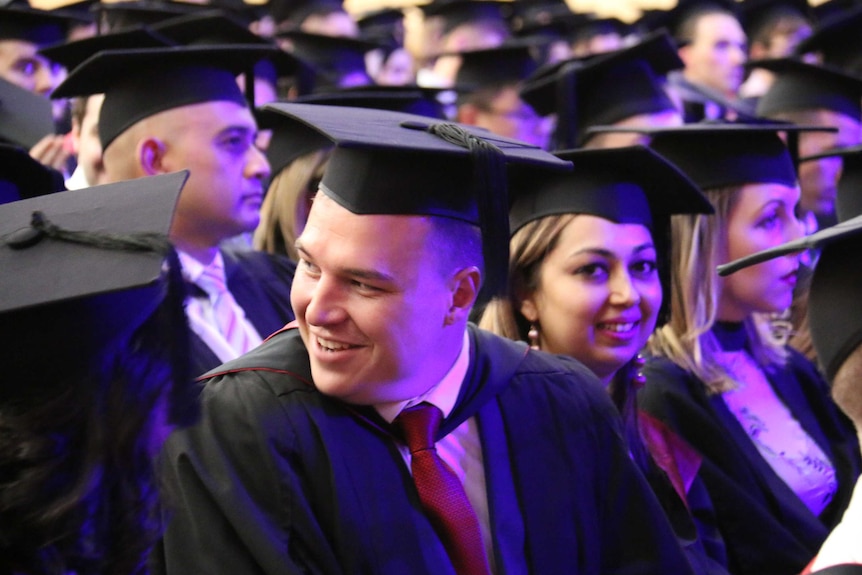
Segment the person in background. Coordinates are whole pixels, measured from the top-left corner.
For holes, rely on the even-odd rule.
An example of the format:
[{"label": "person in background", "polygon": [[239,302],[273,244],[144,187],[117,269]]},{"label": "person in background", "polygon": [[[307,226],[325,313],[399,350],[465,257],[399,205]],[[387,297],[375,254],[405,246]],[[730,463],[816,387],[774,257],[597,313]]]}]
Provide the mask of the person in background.
[{"label": "person in background", "polygon": [[551,126],[551,122],[539,116],[528,103],[522,100],[519,94],[523,81],[536,71],[537,63],[532,57],[529,45],[511,45],[491,49],[461,52],[460,56],[462,61],[455,79],[455,88],[458,94],[456,120],[461,123],[486,129],[495,134],[523,141],[543,149],[548,149]]},{"label": "person in background", "polygon": [[343,4],[340,0],[274,0],[268,3],[268,10],[274,21],[276,34],[281,32],[292,31],[300,31],[305,33],[354,38],[359,35],[359,29],[353,17],[344,9]]},{"label": "person in background", "polygon": [[539,71],[525,81],[520,96],[543,116],[556,114],[556,125],[552,141],[552,149],[623,147],[638,144],[641,137],[635,133],[595,134],[590,129],[604,125],[613,125],[619,127],[666,127],[682,125],[682,114],[665,91],[665,76],[669,71],[683,67],[667,32],[660,31],[643,38],[641,42],[619,51],[597,56],[585,62],[572,60]]},{"label": "person in background", "polygon": [[669,88],[681,102],[686,123],[707,119],[723,119],[734,120],[741,114],[746,118],[751,115],[738,100],[738,90],[744,79],[747,56],[747,39],[736,12],[736,2],[712,0],[695,0],[679,3],[672,18],[675,22],[672,33],[679,47],[679,55],[684,63],[683,71],[669,75]]},{"label": "person in background", "polygon": [[[40,10],[24,5],[15,4],[0,7],[0,77],[22,88],[47,99],[65,77],[66,71],[62,66],[39,54],[38,49],[51,44],[63,42],[72,19],[68,16],[44,10]],[[46,135],[30,149],[31,155],[39,161],[57,170],[65,170],[70,153],[64,146],[64,135],[69,129],[65,124],[68,102],[58,101],[53,104],[53,115],[56,133]]]},{"label": "person in background", "polygon": [[[830,68],[787,58],[757,62],[757,66],[771,71],[776,77],[770,89],[758,100],[757,113],[766,118],[803,125],[837,128],[837,131],[804,131],[799,136],[799,157],[812,157],[828,150],[853,146],[862,143],[862,80]],[[840,172],[840,160],[828,156],[799,163],[799,177],[801,189],[800,211],[808,233],[835,223],[835,201],[837,180]]]},{"label": "person in background", "polygon": [[[748,42],[748,60],[752,61],[790,57],[795,53],[796,47],[812,33],[813,16],[806,0],[746,0],[740,4],[741,16]],[[754,102],[767,91],[774,80],[772,73],[764,68],[753,67],[749,69],[747,77],[739,89],[739,97]]]},{"label": "person in background", "polygon": [[[849,313],[862,293],[862,277],[858,266],[849,265],[862,247],[862,217],[856,216],[837,225],[784,245],[740,259],[720,268],[720,275],[730,275],[759,262],[806,250],[818,250],[820,256],[812,276],[808,314],[812,337],[822,369],[830,382],[832,395],[836,403],[850,419],[858,434],[862,428],[862,345],[862,327],[857,314]],[[860,523],[862,519],[860,483],[858,479],[851,500],[840,522],[831,532],[803,574],[857,575],[862,572],[862,556],[859,545]]]},{"label": "person in background", "polygon": [[98,124],[107,179],[113,183],[187,168],[192,172],[180,198],[170,235],[179,253],[187,281],[195,286],[186,308],[193,333],[191,359],[193,372],[199,374],[258,345],[262,339],[294,318],[288,298],[295,265],[284,257],[245,250],[220,249],[221,242],[257,227],[265,182],[271,174],[267,160],[255,144],[257,125],[235,78],[273,51],[268,47],[226,46],[176,47],[102,51],[75,69],[57,91],[65,97],[105,94]]},{"label": "person in background", "polygon": [[661,276],[667,271],[669,219],[671,213],[711,213],[712,207],[690,180],[654,152],[641,146],[615,149],[559,152],[555,155],[574,162],[574,172],[537,178],[515,198],[510,212],[513,233],[510,245],[509,296],[492,300],[484,311],[479,326],[500,335],[529,343],[532,348],[573,357],[591,369],[602,380],[623,417],[630,452],[652,487],[696,573],[727,574],[725,549],[715,527],[710,500],[697,473],[700,459],[694,450],[653,418],[637,411],[636,391],[644,381],[637,371],[643,360],[639,355],[659,320],[663,299]]},{"label": "person in background", "polygon": [[130,182],[21,200],[0,206],[0,261],[4,270],[0,282],[0,341],[3,349],[6,378],[0,388],[0,572],[27,575],[58,573],[132,575],[146,573],[146,559],[162,528],[157,509],[161,493],[152,462],[173,427],[191,424],[198,417],[197,392],[187,365],[188,328],[182,309],[185,290],[176,255],[167,240],[167,231],[186,172]]},{"label": "person in background", "polygon": [[670,427],[704,456],[700,474],[713,502],[732,574],[797,573],[808,563],[847,504],[861,465],[855,435],[833,404],[826,385],[813,364],[790,347],[770,317],[790,307],[800,265],[798,256],[781,258],[724,280],[715,274],[715,266],[798,237],[803,233],[795,212],[800,194],[796,173],[788,150],[776,131],[793,129],[786,126],[753,125],[690,126],[651,132],[650,147],[680,168],[702,189],[715,208],[715,216],[679,216],[672,221],[671,310],[669,322],[657,330],[648,344],[652,355],[643,371],[648,381],[638,394],[643,409]]},{"label": "person in background", "polygon": [[454,84],[460,61],[458,54],[465,51],[487,49],[497,47],[504,43],[511,35],[503,13],[506,3],[494,0],[438,0],[421,6],[425,21],[439,24],[439,37],[430,43],[434,48],[420,65],[417,75],[417,83],[422,86],[430,87],[449,88]]}]

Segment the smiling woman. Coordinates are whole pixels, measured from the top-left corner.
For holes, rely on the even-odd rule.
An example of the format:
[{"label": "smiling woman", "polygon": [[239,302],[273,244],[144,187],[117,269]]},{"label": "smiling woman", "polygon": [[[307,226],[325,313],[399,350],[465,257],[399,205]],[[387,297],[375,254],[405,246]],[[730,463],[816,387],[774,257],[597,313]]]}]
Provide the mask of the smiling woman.
[{"label": "smiling woman", "polygon": [[646,148],[638,146],[617,149],[564,152],[557,154],[574,162],[575,171],[515,188],[516,198],[510,213],[514,231],[510,244],[509,297],[492,300],[483,315],[479,326],[510,338],[528,341],[533,348],[575,358],[592,370],[607,387],[625,421],[629,450],[653,488],[691,563],[703,574],[726,574],[723,546],[714,536],[708,517],[712,511],[696,476],[698,462],[687,447],[667,447],[681,442],[638,412],[634,394],[642,379],[638,375],[639,355],[659,320],[663,298],[659,267],[666,267],[668,220],[671,214],[711,213],[710,205],[693,184],[673,166]]}]

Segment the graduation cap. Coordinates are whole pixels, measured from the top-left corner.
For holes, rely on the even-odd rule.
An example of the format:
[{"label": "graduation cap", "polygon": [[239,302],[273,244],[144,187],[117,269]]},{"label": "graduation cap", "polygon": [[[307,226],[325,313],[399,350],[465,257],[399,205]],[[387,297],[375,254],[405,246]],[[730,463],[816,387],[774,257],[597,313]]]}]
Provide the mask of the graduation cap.
[{"label": "graduation cap", "polygon": [[862,341],[862,316],[854,312],[862,295],[862,267],[856,265],[862,246],[862,214],[810,235],[773,248],[759,252],[718,267],[719,275],[726,276],[745,268],[772,259],[812,249],[820,249],[820,255],[812,275],[808,298],[808,318],[811,335],[819,362],[823,368],[828,379],[832,380],[849,354],[853,352]]},{"label": "graduation cap", "polygon": [[444,36],[461,25],[482,22],[489,22],[497,24],[503,29],[508,30],[506,12],[511,3],[497,0],[437,0],[420,6],[425,18],[441,18],[443,22],[442,33]]},{"label": "graduation cap", "polygon": [[533,77],[527,79],[521,91],[521,97],[541,115],[557,113],[557,130],[555,136],[558,148],[574,148],[584,141],[591,126],[611,124],[635,115],[664,112],[677,109],[664,90],[662,77],[669,71],[683,67],[672,41],[664,30],[650,35],[638,44],[618,51],[584,60],[571,60],[537,71]]},{"label": "graduation cap", "polygon": [[130,0],[132,1],[109,2],[100,2],[94,6],[98,14],[97,20],[101,25],[104,21],[105,29],[100,29],[100,33],[107,31],[115,31],[125,28],[145,25],[149,26],[172,18],[200,11],[211,10],[211,6],[201,5],[185,2],[175,2],[155,0]]},{"label": "graduation cap", "polygon": [[757,114],[767,117],[786,112],[815,109],[824,109],[845,115],[859,121],[862,117],[862,80],[827,67],[805,63],[792,58],[752,61],[748,66],[761,68],[774,72],[776,77],[771,87],[759,100],[757,106]]},{"label": "graduation cap", "polygon": [[51,11],[58,14],[72,16],[83,25],[91,24],[95,22],[94,7],[98,4],[100,0],[82,0],[78,1],[73,1],[55,8]]},{"label": "graduation cap", "polygon": [[64,41],[68,29],[73,22],[80,20],[72,15],[53,11],[35,9],[25,4],[17,4],[0,7],[0,40],[19,40],[42,46],[53,44]]},{"label": "graduation cap", "polygon": [[847,220],[862,214],[862,145],[828,150],[822,153],[800,158],[800,162],[810,161],[833,157],[842,159],[842,167],[839,179],[837,183],[837,191],[835,203],[836,216],[839,222]]},{"label": "graduation cap", "polygon": [[518,83],[526,79],[536,71],[538,65],[531,52],[531,44],[523,42],[512,42],[495,48],[467,51],[460,53],[461,61],[455,80],[455,91],[473,91],[487,87],[500,87],[504,85]]},{"label": "graduation cap", "polygon": [[797,186],[797,177],[790,151],[778,134],[824,129],[819,127],[801,126],[790,124],[759,124],[701,123],[669,128],[626,128],[602,130],[642,133],[650,137],[649,147],[675,164],[691,178],[703,190],[751,183],[775,183],[791,187]]},{"label": "graduation cap", "polygon": [[197,12],[168,19],[152,25],[152,29],[157,33],[180,45],[226,45],[235,44],[274,45],[273,42],[250,31],[245,25],[222,10],[211,10],[203,12]]},{"label": "graduation cap", "polygon": [[[126,339],[164,302],[172,304],[172,329],[184,327],[182,307],[183,287],[178,265],[165,268],[165,256],[171,252],[167,236],[175,206],[188,172],[180,172],[18,201],[0,206],[0,295],[0,346],[13,351],[3,360],[12,385],[1,386],[3,398],[37,395],[52,386],[87,382],[93,366],[93,361],[106,349]],[[187,333],[181,328],[171,347],[179,372],[186,361]],[[158,335],[167,339],[176,335],[166,329]],[[193,390],[186,386],[179,393],[191,394]]]},{"label": "graduation cap", "polygon": [[64,178],[62,173],[42,164],[30,156],[27,151],[16,146],[0,144],[0,204],[36,197],[65,190]]},{"label": "graduation cap", "polygon": [[400,47],[404,42],[404,11],[399,8],[384,8],[376,11],[366,13],[358,17],[356,21],[361,38],[380,44],[392,44]]},{"label": "graduation cap", "polygon": [[379,46],[375,43],[356,38],[327,36],[293,30],[278,33],[277,37],[289,40],[290,44],[289,52],[315,70],[317,79],[314,90],[318,91],[351,86],[373,84],[365,68],[365,54]]},{"label": "graduation cap", "polygon": [[786,19],[802,20],[809,22],[813,19],[813,15],[808,4],[807,0],[745,0],[739,3],[740,19],[744,30],[749,40],[759,39],[761,35],[770,33],[770,29],[780,21]]},{"label": "graduation cap", "polygon": [[302,131],[330,139],[335,146],[321,183],[321,191],[354,214],[428,215],[453,219],[480,226],[483,234],[483,248],[487,280],[483,295],[494,295],[505,289],[508,252],[507,180],[512,172],[531,170],[567,169],[570,164],[539,149],[516,140],[496,136],[488,132],[402,113],[355,108],[279,103],[264,108],[282,114],[294,124],[299,138]]},{"label": "graduation cap", "polygon": [[654,217],[686,213],[713,214],[714,209],[695,184],[678,168],[657,153],[642,145],[621,148],[562,151],[554,154],[573,163],[573,171],[565,173],[541,175],[528,186],[521,186],[510,210],[510,226],[513,233],[531,221],[552,215],[565,214],[590,214],[619,223],[636,224],[652,227]]},{"label": "graduation cap", "polygon": [[855,8],[860,5],[859,0],[828,0],[811,7],[814,17],[817,22],[824,22],[828,20]]},{"label": "graduation cap", "polygon": [[862,6],[858,6],[835,15],[821,22],[809,37],[799,43],[795,49],[797,55],[812,53],[819,53],[823,63],[853,75],[859,76],[862,71],[862,37],[859,32],[862,28]]},{"label": "graduation cap", "polygon": [[298,29],[301,24],[310,16],[314,14],[319,14],[324,15],[336,12],[345,12],[342,0],[270,0],[268,4],[269,12],[278,25],[288,21],[292,25],[290,29]]},{"label": "graduation cap", "polygon": [[600,36],[615,35],[622,38],[628,35],[631,30],[631,26],[617,18],[611,17],[599,17],[593,14],[585,15],[577,15],[573,14],[562,18],[567,26],[567,36],[573,44],[582,42],[586,42],[595,37]]},{"label": "graduation cap", "polygon": [[121,31],[108,33],[70,42],[64,42],[45,47],[39,50],[40,54],[53,61],[59,63],[71,71],[92,56],[103,50],[110,50],[164,47],[174,45],[169,39],[147,27],[139,26]]},{"label": "graduation cap", "polygon": [[236,75],[248,72],[258,60],[274,53],[276,49],[266,46],[235,46],[174,47],[128,50],[111,50],[99,52],[70,73],[66,80],[53,92],[52,97],[61,98],[105,93],[105,98],[100,112],[99,135],[104,150],[119,135],[140,120],[169,109],[210,101],[231,101],[244,106],[246,102],[236,82]]},{"label": "graduation cap", "polygon": [[24,89],[0,77],[0,141],[17,145],[29,149],[47,135],[54,133],[54,125],[51,102],[44,97]]},{"label": "graduation cap", "polygon": [[[446,119],[443,104],[436,99],[441,89],[412,86],[369,86],[348,89],[332,92],[300,96],[291,102],[297,103],[330,106],[341,106],[385,110],[423,116],[440,120]],[[259,127],[273,131],[270,142],[266,150],[266,154],[273,174],[277,174],[296,159],[314,151],[332,147],[332,140],[316,133],[309,133],[307,129],[276,111],[267,109],[256,110]]]}]

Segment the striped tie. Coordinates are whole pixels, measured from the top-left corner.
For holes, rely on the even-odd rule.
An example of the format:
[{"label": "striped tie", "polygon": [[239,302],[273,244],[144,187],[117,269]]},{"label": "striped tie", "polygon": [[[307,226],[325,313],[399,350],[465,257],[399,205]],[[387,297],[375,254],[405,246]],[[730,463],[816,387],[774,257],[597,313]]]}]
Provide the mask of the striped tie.
[{"label": "striped tie", "polygon": [[260,342],[251,337],[245,327],[245,318],[241,309],[227,287],[223,267],[214,262],[206,267],[195,283],[208,294],[212,303],[216,327],[231,347],[240,355],[245,353],[254,347]]}]

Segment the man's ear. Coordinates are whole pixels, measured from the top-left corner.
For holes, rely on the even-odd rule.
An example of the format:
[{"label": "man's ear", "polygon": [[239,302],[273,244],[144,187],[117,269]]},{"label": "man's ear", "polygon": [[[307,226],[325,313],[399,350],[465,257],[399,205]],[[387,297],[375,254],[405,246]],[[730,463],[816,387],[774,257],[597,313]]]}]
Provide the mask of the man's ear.
[{"label": "man's ear", "polygon": [[679,57],[683,62],[685,66],[689,65],[691,47],[687,44],[677,49],[677,52]]},{"label": "man's ear", "polygon": [[460,270],[452,277],[450,285],[452,290],[452,294],[451,305],[446,316],[444,321],[445,325],[451,325],[467,320],[478,295],[481,284],[481,274],[478,268],[474,266],[471,266]]},{"label": "man's ear", "polygon": [[149,137],[140,142],[138,149],[138,154],[140,167],[146,175],[155,175],[167,173],[170,171],[163,165],[167,147],[159,138]]}]

